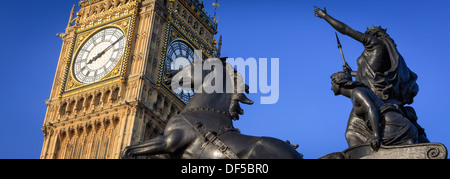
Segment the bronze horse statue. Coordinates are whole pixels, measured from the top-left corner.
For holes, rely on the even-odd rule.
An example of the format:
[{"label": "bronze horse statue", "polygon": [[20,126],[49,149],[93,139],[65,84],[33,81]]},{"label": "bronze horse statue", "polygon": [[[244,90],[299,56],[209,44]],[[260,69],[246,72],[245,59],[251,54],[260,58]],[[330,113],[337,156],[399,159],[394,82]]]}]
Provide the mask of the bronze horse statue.
[{"label": "bronze horse statue", "polygon": [[[138,156],[146,156],[151,157],[165,156],[171,159],[302,159],[301,154],[296,151],[290,144],[274,138],[264,137],[254,137],[241,134],[240,131],[233,126],[233,120],[239,120],[239,115],[243,115],[244,112],[239,103],[251,105],[253,102],[245,96],[244,92],[248,93],[248,86],[243,83],[242,76],[229,64],[225,62],[227,58],[217,59],[211,58],[201,63],[194,63],[178,71],[176,75],[173,73],[166,76],[170,78],[166,82],[171,82],[175,78],[182,79],[180,83],[191,80],[192,87],[198,91],[204,91],[195,94],[191,100],[180,114],[170,119],[167,124],[163,135],[148,141],[134,145],[125,148],[121,155],[121,159],[127,159],[134,158]],[[213,81],[203,80],[209,76],[207,74],[218,73],[223,79],[222,92],[215,91],[211,93],[203,92],[210,87],[218,80]],[[209,63],[216,64],[212,70],[202,70],[202,75],[195,76],[194,72],[195,68],[202,68],[205,63]],[[227,88],[226,82],[232,82],[233,86],[232,93]],[[197,86],[194,84],[202,84]]]}]

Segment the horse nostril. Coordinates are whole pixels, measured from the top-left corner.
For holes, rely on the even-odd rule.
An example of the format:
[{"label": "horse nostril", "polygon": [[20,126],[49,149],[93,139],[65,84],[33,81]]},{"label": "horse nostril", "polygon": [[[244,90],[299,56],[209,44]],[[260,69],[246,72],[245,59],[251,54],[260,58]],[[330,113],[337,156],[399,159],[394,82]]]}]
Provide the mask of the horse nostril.
[{"label": "horse nostril", "polygon": [[165,85],[170,86],[171,84],[171,80],[165,80],[164,84],[165,82]]},{"label": "horse nostril", "polygon": [[173,77],[171,73],[166,73],[165,76],[167,78],[172,78]]}]

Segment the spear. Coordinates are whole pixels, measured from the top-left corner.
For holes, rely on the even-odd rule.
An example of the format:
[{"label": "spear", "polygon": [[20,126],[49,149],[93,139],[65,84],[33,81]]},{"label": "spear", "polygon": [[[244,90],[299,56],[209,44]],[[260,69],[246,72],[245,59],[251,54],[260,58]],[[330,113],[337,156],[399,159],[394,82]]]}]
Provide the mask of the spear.
[{"label": "spear", "polygon": [[344,66],[344,67],[349,65],[348,64],[347,62],[346,62],[342,48],[342,46],[340,42],[340,40],[338,36],[337,32],[335,32],[338,45],[338,47],[340,51]]}]

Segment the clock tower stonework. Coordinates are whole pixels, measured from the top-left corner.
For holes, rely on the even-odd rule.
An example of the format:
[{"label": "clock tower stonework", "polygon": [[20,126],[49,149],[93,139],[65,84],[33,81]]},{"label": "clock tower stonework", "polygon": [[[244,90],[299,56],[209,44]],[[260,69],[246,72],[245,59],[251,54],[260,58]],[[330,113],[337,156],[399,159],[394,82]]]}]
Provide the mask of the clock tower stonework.
[{"label": "clock tower stonework", "polygon": [[47,110],[42,129],[44,133],[44,141],[41,154],[41,159],[117,159],[124,148],[129,145],[148,140],[163,134],[168,119],[177,114],[184,108],[186,101],[164,84],[164,74],[170,70],[169,63],[172,59],[167,55],[171,44],[181,42],[190,48],[202,50],[204,57],[216,56],[216,50],[214,36],[217,32],[217,23],[205,13],[203,3],[196,0],[81,0],[79,4],[80,10],[75,13],[75,5],[72,10],[67,28],[64,33],[57,34],[63,41],[50,97],[46,102]]}]

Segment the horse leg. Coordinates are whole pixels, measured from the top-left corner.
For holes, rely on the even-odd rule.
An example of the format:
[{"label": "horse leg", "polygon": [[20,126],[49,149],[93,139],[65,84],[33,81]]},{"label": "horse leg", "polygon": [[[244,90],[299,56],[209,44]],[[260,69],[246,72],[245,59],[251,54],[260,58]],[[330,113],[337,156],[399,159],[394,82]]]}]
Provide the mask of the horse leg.
[{"label": "horse leg", "polygon": [[132,146],[132,149],[130,150],[130,154],[134,156],[147,155],[155,155],[165,153],[164,151],[165,147],[166,139],[167,141],[166,136],[158,136],[158,137],[138,145]]},{"label": "horse leg", "polygon": [[[142,151],[146,148],[148,153],[154,151],[157,153],[159,152],[157,151],[162,151],[162,145],[164,145],[165,137],[166,136],[159,136],[155,138],[145,142],[130,146],[125,148],[121,155],[121,158],[124,159],[131,159],[138,155],[137,152],[140,153],[145,153]],[[151,149],[152,151],[149,150]]]},{"label": "horse leg", "polygon": [[182,131],[176,130],[175,131],[171,131],[168,135],[160,136],[146,142],[132,146],[130,148],[127,153],[128,153],[127,156],[140,156],[147,155],[170,154],[174,153],[174,152],[188,143],[189,143],[189,140],[184,138],[183,133]]}]

